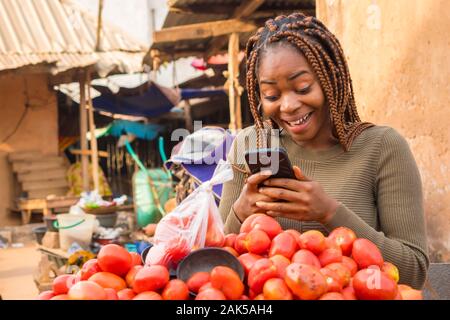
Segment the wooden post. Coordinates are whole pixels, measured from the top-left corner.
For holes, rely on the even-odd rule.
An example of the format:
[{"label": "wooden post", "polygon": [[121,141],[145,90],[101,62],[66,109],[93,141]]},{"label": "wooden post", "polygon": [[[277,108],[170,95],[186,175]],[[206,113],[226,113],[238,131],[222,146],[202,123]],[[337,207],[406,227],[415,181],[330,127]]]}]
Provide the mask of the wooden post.
[{"label": "wooden post", "polygon": [[95,50],[98,51],[102,51],[101,39],[102,25],[102,16],[103,4],[103,0],[99,0],[98,13],[97,26],[96,41],[96,45]]},{"label": "wooden post", "polygon": [[191,105],[189,101],[187,99],[184,107],[185,121],[185,125],[187,130],[192,133],[193,131],[193,123]]},{"label": "wooden post", "polygon": [[89,119],[90,143],[92,151],[92,159],[91,157],[92,165],[92,170],[94,186],[94,190],[99,191],[99,169],[98,152],[97,139],[95,135],[95,125],[93,107],[90,91],[91,79],[90,74],[90,70],[86,74],[86,84],[88,95],[88,101]]},{"label": "wooden post", "polygon": [[[82,72],[79,82],[80,96],[79,110],[80,132],[80,144],[81,150],[88,150],[88,144],[86,135],[87,131],[87,121],[86,106],[85,83],[85,76]],[[81,154],[82,172],[82,185],[83,191],[89,191],[89,159],[88,155]]]},{"label": "wooden post", "polygon": [[235,131],[242,128],[241,108],[240,101],[240,94],[238,78],[239,74],[239,63],[238,59],[239,47],[239,37],[238,33],[232,33],[229,38],[228,51],[228,75],[229,97],[230,119],[229,129],[234,132]]}]

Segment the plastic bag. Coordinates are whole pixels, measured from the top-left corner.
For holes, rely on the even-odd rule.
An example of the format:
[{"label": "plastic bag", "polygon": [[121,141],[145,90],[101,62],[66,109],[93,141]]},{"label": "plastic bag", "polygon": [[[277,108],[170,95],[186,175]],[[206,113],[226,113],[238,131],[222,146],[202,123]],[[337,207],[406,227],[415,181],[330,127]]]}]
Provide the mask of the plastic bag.
[{"label": "plastic bag", "polygon": [[233,172],[229,164],[221,160],[217,166],[212,179],[203,183],[176,207],[171,213],[167,215],[159,222],[155,232],[154,241],[154,245],[149,251],[146,258],[146,265],[163,265],[169,268],[175,268],[181,260],[193,250],[205,247],[222,246],[225,240],[224,228],[217,205],[215,201],[212,189],[214,185],[221,184],[233,178]]}]

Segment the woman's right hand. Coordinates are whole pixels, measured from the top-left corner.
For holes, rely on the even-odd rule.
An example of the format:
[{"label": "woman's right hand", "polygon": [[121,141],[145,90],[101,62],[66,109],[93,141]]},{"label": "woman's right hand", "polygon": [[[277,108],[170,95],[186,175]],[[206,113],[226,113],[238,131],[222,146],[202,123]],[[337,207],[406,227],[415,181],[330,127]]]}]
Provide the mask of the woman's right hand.
[{"label": "woman's right hand", "polygon": [[257,201],[262,201],[271,202],[274,200],[270,197],[262,194],[258,192],[258,186],[273,174],[269,171],[263,171],[249,176],[241,192],[239,197],[233,205],[233,209],[238,219],[242,222],[249,216],[256,213],[265,213],[262,209],[257,207],[256,204]]}]

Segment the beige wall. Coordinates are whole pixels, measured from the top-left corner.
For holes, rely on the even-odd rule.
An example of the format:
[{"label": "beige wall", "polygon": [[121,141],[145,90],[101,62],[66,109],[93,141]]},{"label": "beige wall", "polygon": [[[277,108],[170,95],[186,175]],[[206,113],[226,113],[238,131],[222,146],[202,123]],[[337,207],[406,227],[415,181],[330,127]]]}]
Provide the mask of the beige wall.
[{"label": "beige wall", "polygon": [[[44,153],[56,155],[58,151],[58,126],[56,94],[48,88],[47,75],[32,75],[24,76],[9,74],[0,76],[0,226],[20,223],[20,215],[10,215],[8,210],[14,198],[14,187],[12,170],[7,158],[8,153],[16,151],[39,150]],[[26,102],[28,100],[29,109],[17,132],[6,143],[1,143],[5,137],[13,131],[24,111]]]},{"label": "beige wall", "polygon": [[410,144],[420,170],[423,182],[429,242],[433,261],[450,261],[450,109],[448,105],[450,101],[450,43],[448,31],[450,27],[450,3],[446,0],[316,0],[317,15],[340,40],[348,60],[360,114],[363,119],[379,124],[392,126],[405,136]]}]

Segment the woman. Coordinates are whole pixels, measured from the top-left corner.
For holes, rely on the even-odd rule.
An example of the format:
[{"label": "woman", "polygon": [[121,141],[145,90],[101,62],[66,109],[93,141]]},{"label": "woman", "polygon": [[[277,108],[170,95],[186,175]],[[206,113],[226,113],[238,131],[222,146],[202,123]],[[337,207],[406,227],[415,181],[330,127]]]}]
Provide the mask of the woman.
[{"label": "woman", "polygon": [[[235,179],[224,184],[220,208],[227,233],[238,233],[241,224],[250,214],[265,213],[276,218],[284,229],[296,229],[302,232],[313,229],[319,230],[326,234],[341,225],[352,229],[358,237],[369,239],[379,247],[385,260],[394,263],[399,269],[401,282],[419,288],[423,287],[429,262],[428,258],[420,176],[413,156],[405,139],[392,128],[361,122],[356,109],[351,79],[345,57],[337,38],[317,19],[297,13],[288,16],[281,16],[267,22],[249,41],[246,48],[247,66],[247,86],[251,111],[256,125],[245,129],[237,135],[228,157],[234,168]],[[263,146],[265,131],[277,136],[280,146],[285,148],[293,165],[297,179],[280,179],[270,178],[270,171],[247,176],[244,155],[245,151]]]}]

